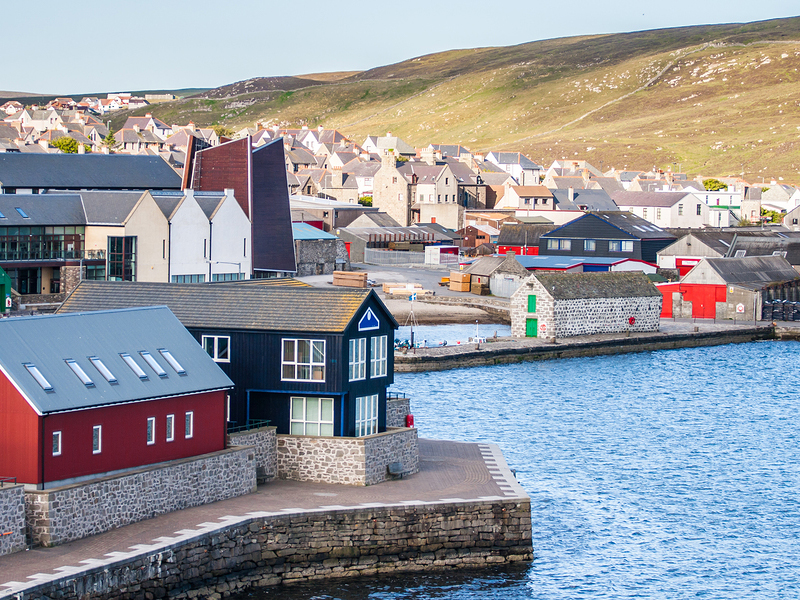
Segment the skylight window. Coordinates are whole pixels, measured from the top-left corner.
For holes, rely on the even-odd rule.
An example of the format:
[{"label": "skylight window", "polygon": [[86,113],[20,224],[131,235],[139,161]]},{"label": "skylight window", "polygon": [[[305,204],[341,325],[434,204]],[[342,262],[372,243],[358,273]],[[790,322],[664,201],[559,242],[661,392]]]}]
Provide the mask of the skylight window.
[{"label": "skylight window", "polygon": [[34,364],[30,363],[25,363],[24,366],[42,388],[45,391],[53,391],[54,388]]},{"label": "skylight window", "polygon": [[102,361],[99,357],[89,357],[90,361],[100,373],[110,384],[114,384],[119,383],[117,379]]},{"label": "skylight window", "polygon": [[145,361],[155,372],[160,378],[167,378],[167,373],[158,363],[152,355],[152,354],[146,351],[140,351],[139,355],[140,354]]},{"label": "skylight window", "polygon": [[121,353],[120,356],[123,360],[139,378],[139,379],[144,381],[149,379],[147,375],[142,368],[138,365],[130,354],[126,353]]},{"label": "skylight window", "polygon": [[15,207],[15,209],[19,214],[21,216],[26,219],[27,219],[31,218],[27,215],[23,209],[19,207]]},{"label": "skylight window", "polygon": [[76,361],[72,359],[66,359],[65,362],[69,367],[76,375],[86,387],[96,387],[93,381]]},{"label": "skylight window", "polygon": [[186,371],[167,349],[159,349],[160,353],[173,369],[180,375],[185,375],[188,373]]},{"label": "skylight window", "polygon": [[0,219],[4,219],[6,218],[4,214],[1,211],[0,213]]}]

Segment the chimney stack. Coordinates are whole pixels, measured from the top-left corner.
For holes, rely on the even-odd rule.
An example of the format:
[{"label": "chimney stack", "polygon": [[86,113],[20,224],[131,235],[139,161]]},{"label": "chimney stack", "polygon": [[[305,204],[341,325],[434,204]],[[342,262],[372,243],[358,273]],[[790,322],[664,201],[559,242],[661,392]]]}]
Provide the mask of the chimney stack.
[{"label": "chimney stack", "polygon": [[570,186],[568,189],[568,199],[570,202],[574,202],[574,188]]}]

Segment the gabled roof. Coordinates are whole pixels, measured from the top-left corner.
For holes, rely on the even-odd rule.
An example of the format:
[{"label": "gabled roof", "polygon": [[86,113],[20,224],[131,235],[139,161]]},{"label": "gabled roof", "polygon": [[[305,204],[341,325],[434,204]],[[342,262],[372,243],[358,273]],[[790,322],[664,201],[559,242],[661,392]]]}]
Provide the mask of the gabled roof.
[{"label": "gabled roof", "polygon": [[519,164],[524,169],[541,170],[542,168],[524,155],[518,152],[492,152],[487,155],[487,160],[499,165],[512,164]]},{"label": "gabled roof", "polygon": [[67,298],[58,312],[62,313],[161,304],[168,306],[185,327],[196,328],[299,332],[340,333],[345,330],[359,309],[371,295],[383,306],[371,289],[330,289],[274,286],[190,284],[127,282],[82,281]]},{"label": "gabled roof", "polygon": [[551,190],[544,186],[538,185],[540,186],[511,186],[511,187],[519,197],[523,198],[530,197],[543,197],[550,198],[554,196]]},{"label": "gabled roof", "polygon": [[498,256],[485,256],[479,259],[462,272],[462,273],[479,276],[490,276],[496,272],[500,273],[523,274],[527,273],[526,269],[517,261],[515,255],[502,255]]},{"label": "gabled roof", "polygon": [[500,229],[499,237],[497,242],[498,246],[538,246],[538,241],[540,236],[554,229],[554,224],[547,225],[516,223],[503,223]]},{"label": "gabled roof", "polygon": [[580,207],[586,206],[585,210],[594,211],[614,211],[619,210],[617,206],[608,194],[603,189],[573,189],[573,200],[569,200],[569,190],[559,190],[551,190],[558,210],[582,210]]},{"label": "gabled roof", "polygon": [[670,208],[691,194],[688,192],[658,192],[642,191],[640,192],[622,191],[620,192],[614,192],[610,194],[613,201],[620,207],[630,206],[647,207],[665,207]]},{"label": "gabled roof", "polygon": [[729,258],[705,258],[681,280],[690,283],[694,282],[695,278],[706,266],[718,274],[721,279],[727,284],[733,284],[754,289],[760,289],[768,284],[794,280],[798,278],[798,273],[785,258],[778,256],[761,256],[757,257]]},{"label": "gabled roof", "polygon": [[531,277],[538,280],[553,297],[558,300],[600,298],[653,297],[660,297],[661,293],[652,283],[643,272],[600,272],[578,273],[538,273]]},{"label": "gabled roof", "polygon": [[[123,310],[0,319],[0,365],[16,387],[39,414],[81,409],[230,388],[233,384],[177,319],[165,306]],[[143,381],[121,358],[120,353],[128,353],[148,377]],[[160,377],[139,354],[146,350],[167,374]],[[98,357],[117,381],[111,384],[88,357]],[[65,361],[74,360],[94,385],[86,385]],[[46,390],[34,378],[26,364],[35,366],[53,390]],[[167,350],[186,372],[181,376],[158,350]]]},{"label": "gabled roof", "polygon": [[219,209],[226,197],[224,193],[195,192],[194,199],[203,211],[207,218],[211,220]]},{"label": "gabled roof", "polygon": [[145,192],[139,191],[126,192],[118,191],[105,192],[99,191],[84,192],[80,194],[83,201],[87,224],[94,225],[123,225]]},{"label": "gabled roof", "polygon": [[95,189],[181,189],[181,177],[160,157],[139,156],[122,154],[50,154],[0,153],[0,185],[6,188]]},{"label": "gabled roof", "polygon": [[[541,237],[559,237],[564,234],[563,229],[570,228],[580,221],[586,220],[590,221],[595,220],[606,223],[634,238],[641,239],[675,239],[674,235],[631,213],[619,211],[588,213],[553,230]],[[598,234],[591,234],[600,239],[606,239]]]}]

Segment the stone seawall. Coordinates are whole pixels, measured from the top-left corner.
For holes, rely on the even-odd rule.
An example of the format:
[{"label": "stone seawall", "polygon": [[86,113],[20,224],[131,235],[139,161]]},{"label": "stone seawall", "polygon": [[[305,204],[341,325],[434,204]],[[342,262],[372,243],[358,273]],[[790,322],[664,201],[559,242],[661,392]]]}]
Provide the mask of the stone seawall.
[{"label": "stone seawall", "polygon": [[395,372],[419,372],[540,360],[608,355],[669,349],[709,346],[774,339],[775,335],[772,327],[744,327],[717,331],[674,334],[637,334],[633,337],[627,337],[602,340],[531,345],[502,343],[502,345],[482,344],[480,349],[467,349],[460,347],[448,348],[446,352],[425,355],[419,352],[415,355],[395,354]]},{"label": "stone seawall", "polygon": [[277,465],[278,477],[282,479],[351,485],[373,485],[389,479],[388,464],[402,462],[404,474],[417,473],[419,466],[419,454],[416,429],[392,428],[383,433],[357,438],[278,435],[277,444]]},{"label": "stone seawall", "polygon": [[256,489],[255,453],[252,447],[236,447],[214,453],[135,470],[129,473],[51,489],[25,492],[27,508],[27,524],[29,539],[33,545],[52,546],[104,532],[165,513],[250,493]]},{"label": "stone seawall", "polygon": [[20,485],[11,485],[5,484],[0,489],[0,556],[23,550],[26,545],[25,501],[24,486]]},{"label": "stone seawall", "polygon": [[276,427],[272,426],[260,428],[229,434],[229,446],[252,446],[255,452],[255,460],[258,484],[277,478],[277,440]]},{"label": "stone seawall", "polygon": [[16,592],[0,593],[0,597],[13,595],[17,598],[97,599],[169,598],[178,600],[226,595],[252,587],[294,583],[312,580],[512,563],[532,560],[530,500],[521,498],[501,500],[426,503],[343,510],[317,510],[287,514],[267,513],[216,526],[205,532],[188,536],[182,540],[135,552],[125,557],[114,557],[80,571]]}]

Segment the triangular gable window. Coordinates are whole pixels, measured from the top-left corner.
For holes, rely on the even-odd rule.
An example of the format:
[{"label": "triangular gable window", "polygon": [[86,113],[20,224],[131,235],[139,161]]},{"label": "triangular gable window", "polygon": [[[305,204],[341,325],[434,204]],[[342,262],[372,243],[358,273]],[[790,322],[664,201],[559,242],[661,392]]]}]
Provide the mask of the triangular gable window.
[{"label": "triangular gable window", "polygon": [[368,308],[364,315],[359,322],[358,327],[358,331],[364,331],[375,330],[380,328],[380,321],[374,313],[371,308]]}]

